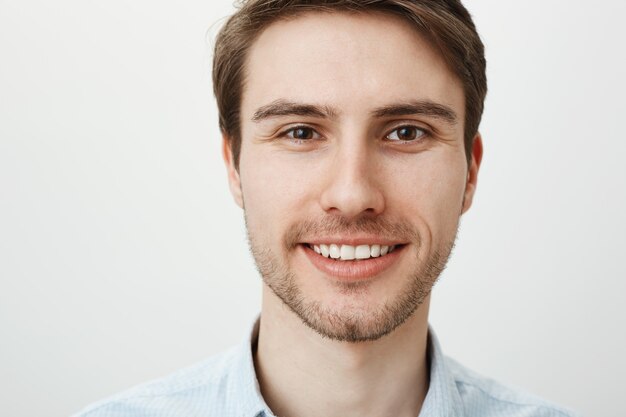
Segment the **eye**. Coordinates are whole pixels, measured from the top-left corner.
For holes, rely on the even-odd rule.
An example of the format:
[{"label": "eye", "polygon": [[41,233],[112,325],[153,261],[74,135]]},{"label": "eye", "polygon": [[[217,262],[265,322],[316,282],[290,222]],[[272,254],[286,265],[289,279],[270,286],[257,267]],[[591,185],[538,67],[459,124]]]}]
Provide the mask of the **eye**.
[{"label": "eye", "polygon": [[290,129],[284,132],[283,135],[291,139],[298,141],[305,141],[309,140],[318,139],[321,137],[314,129],[306,126],[298,126]]},{"label": "eye", "polygon": [[399,141],[408,142],[417,140],[426,135],[426,131],[418,127],[414,126],[406,125],[408,126],[401,126],[393,130],[388,134],[387,133],[386,139],[393,141]]}]

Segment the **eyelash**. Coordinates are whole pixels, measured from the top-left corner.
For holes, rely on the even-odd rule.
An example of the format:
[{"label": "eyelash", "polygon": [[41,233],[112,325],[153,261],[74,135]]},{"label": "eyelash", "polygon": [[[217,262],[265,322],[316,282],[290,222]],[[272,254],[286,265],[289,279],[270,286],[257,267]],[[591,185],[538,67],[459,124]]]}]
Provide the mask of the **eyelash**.
[{"label": "eyelash", "polygon": [[315,138],[307,139],[300,139],[288,136],[289,134],[299,129],[305,130],[309,130],[313,132],[313,136],[318,135],[319,137],[323,136],[317,132],[314,128],[306,125],[297,125],[289,128],[280,133],[278,137],[285,137],[293,143],[298,144],[303,144],[307,142],[310,142],[314,140],[320,140]]},{"label": "eyelash", "polygon": [[[390,130],[383,137],[390,142],[395,142],[405,144],[410,144],[422,141],[426,137],[430,136],[431,132],[427,129],[423,127],[411,124],[401,124]],[[315,140],[319,140],[322,136],[315,128],[305,125],[297,125],[283,131],[279,135],[279,137],[285,137],[295,144],[304,144]],[[392,133],[404,128],[416,129],[418,131],[422,132],[421,136],[411,140],[391,139],[387,139]],[[313,131],[313,136],[318,135],[320,138],[302,139],[291,137],[288,135],[299,129]]]},{"label": "eyelash", "polygon": [[410,144],[420,142],[424,140],[427,137],[431,135],[431,132],[427,129],[423,127],[417,125],[411,124],[402,124],[397,126],[391,130],[386,134],[385,133],[385,138],[388,138],[392,133],[405,128],[414,129],[419,132],[421,132],[421,135],[415,138],[410,140],[394,139],[388,139],[389,141],[404,144]]}]

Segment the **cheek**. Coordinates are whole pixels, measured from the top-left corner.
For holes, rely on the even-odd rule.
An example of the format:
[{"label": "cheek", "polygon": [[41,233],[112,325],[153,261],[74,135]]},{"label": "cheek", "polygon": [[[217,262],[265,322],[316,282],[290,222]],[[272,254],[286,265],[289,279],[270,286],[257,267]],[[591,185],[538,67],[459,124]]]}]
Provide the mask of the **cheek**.
[{"label": "cheek", "polygon": [[310,198],[314,185],[315,175],[312,174],[300,164],[283,160],[274,153],[270,155],[257,148],[249,153],[242,150],[240,162],[240,175],[245,209],[249,228],[266,234],[271,233],[270,229],[284,229],[285,225],[292,223],[304,217],[304,211],[311,208]]},{"label": "cheek", "polygon": [[456,153],[443,153],[439,155],[430,154],[402,165],[402,170],[394,169],[394,173],[389,177],[396,179],[389,182],[393,185],[388,189],[393,191],[393,196],[388,194],[389,209],[396,207],[400,215],[413,219],[429,229],[431,236],[455,233],[462,206],[466,175],[464,155]]}]

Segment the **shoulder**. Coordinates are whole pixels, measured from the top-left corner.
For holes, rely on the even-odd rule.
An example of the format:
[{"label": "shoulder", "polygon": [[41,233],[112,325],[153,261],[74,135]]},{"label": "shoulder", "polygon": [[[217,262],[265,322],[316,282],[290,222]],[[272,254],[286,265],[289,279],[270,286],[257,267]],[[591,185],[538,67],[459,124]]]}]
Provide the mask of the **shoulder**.
[{"label": "shoulder", "polygon": [[72,417],[141,417],[169,415],[181,415],[192,416],[197,415],[202,409],[205,413],[209,408],[213,414],[208,415],[226,415],[224,407],[228,406],[224,402],[231,383],[231,379],[237,377],[232,373],[237,359],[237,349],[233,348],[196,364],[178,371],[168,376],[136,386],[104,400],[94,403]]},{"label": "shoulder", "polygon": [[453,377],[463,405],[465,417],[498,417],[502,416],[513,417],[578,417],[571,411],[553,404],[533,395],[507,386],[485,377],[465,367],[453,359],[446,357],[446,362]]}]

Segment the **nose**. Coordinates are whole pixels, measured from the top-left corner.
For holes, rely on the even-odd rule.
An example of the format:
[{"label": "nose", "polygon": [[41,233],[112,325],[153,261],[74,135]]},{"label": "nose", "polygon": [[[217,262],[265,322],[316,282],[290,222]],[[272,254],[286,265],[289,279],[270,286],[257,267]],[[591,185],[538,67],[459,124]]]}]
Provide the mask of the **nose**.
[{"label": "nose", "polygon": [[381,179],[377,171],[378,164],[374,155],[375,151],[363,146],[357,146],[350,149],[342,149],[337,151],[332,161],[332,165],[325,173],[327,180],[320,198],[320,204],[326,212],[339,215],[348,219],[364,215],[374,215],[382,213],[385,207],[385,199],[381,187]]}]

